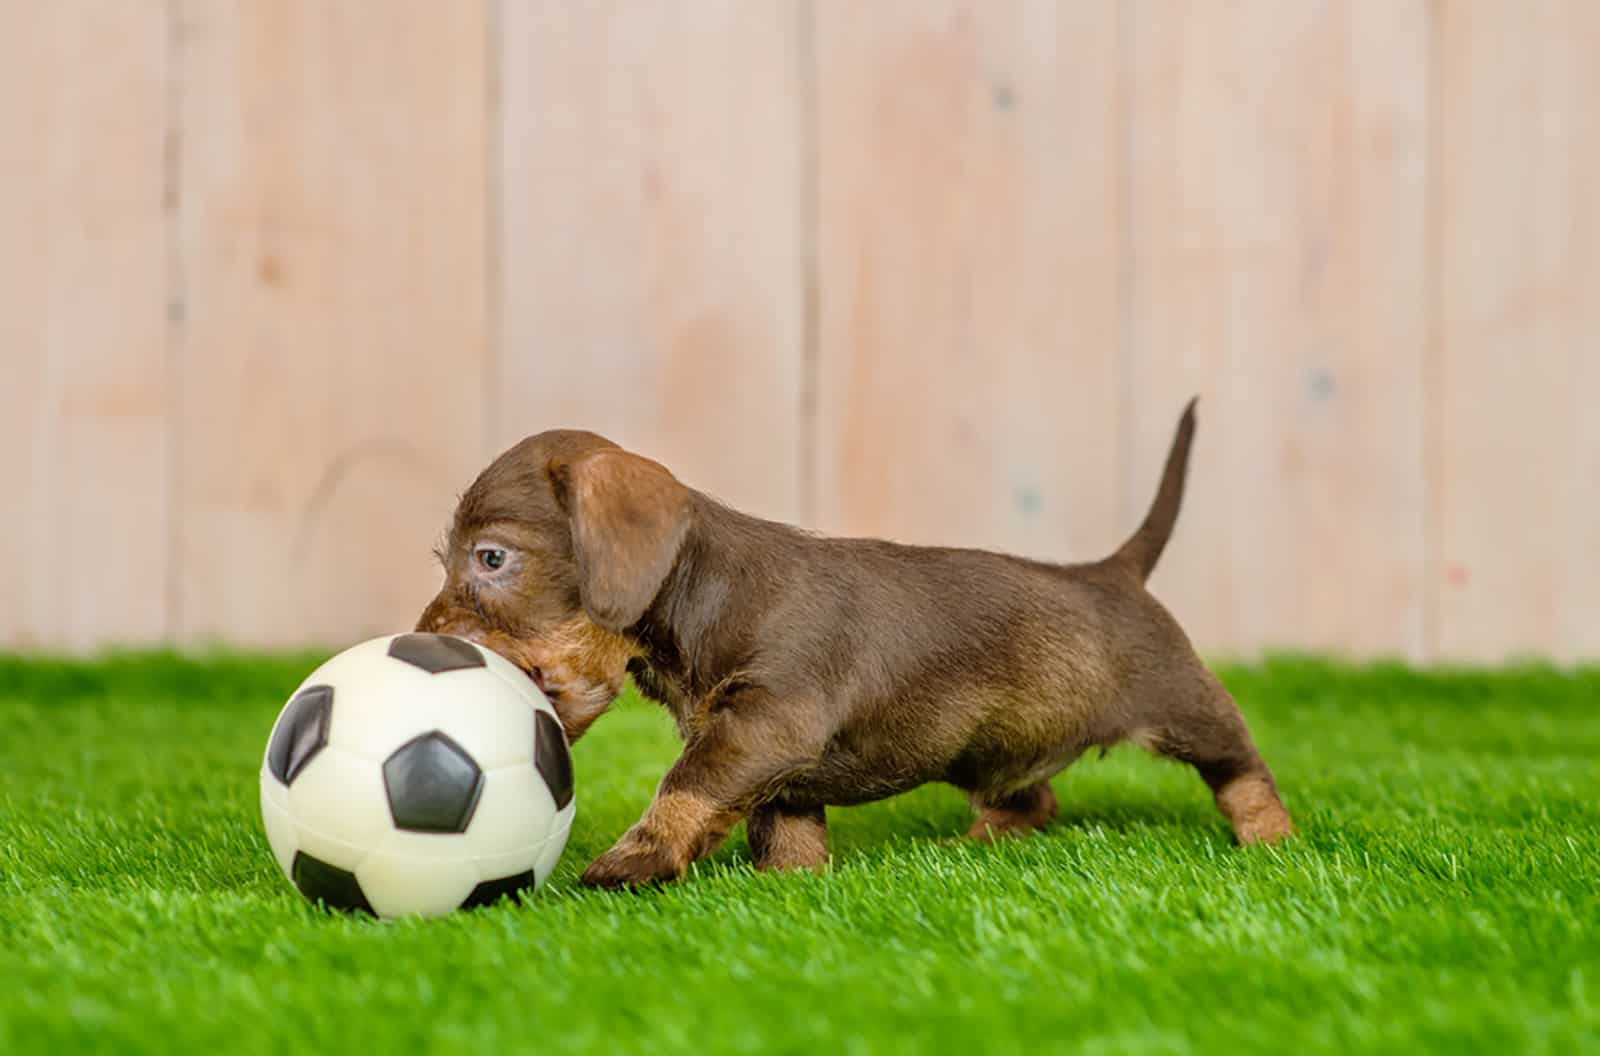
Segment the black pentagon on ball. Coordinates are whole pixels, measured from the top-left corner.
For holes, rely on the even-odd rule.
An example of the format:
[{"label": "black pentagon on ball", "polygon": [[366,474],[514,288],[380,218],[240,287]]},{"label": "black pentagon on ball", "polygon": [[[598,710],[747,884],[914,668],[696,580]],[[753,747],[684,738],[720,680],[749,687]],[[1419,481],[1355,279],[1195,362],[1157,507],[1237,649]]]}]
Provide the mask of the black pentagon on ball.
[{"label": "black pentagon on ball", "polygon": [[574,784],[573,768],[567,744],[560,723],[545,711],[537,711],[536,718],[534,763],[537,770],[547,784],[558,810],[568,805],[573,798]]},{"label": "black pentagon on ball", "polygon": [[522,891],[532,891],[536,884],[535,872],[529,871],[495,880],[485,881],[478,884],[462,903],[462,908],[471,909],[490,905],[506,897],[515,898],[516,894]]},{"label": "black pentagon on ball", "polygon": [[409,831],[431,833],[460,833],[466,830],[481,794],[484,781],[481,769],[461,746],[441,731],[435,730],[412,739],[392,753],[383,765],[383,775],[392,818],[397,828]]},{"label": "black pentagon on ball", "polygon": [[291,865],[291,876],[294,884],[304,896],[329,908],[376,915],[361,889],[355,874],[322,861],[301,851],[297,851]]},{"label": "black pentagon on ball", "polygon": [[267,760],[270,771],[282,784],[289,785],[311,760],[327,743],[334,692],[331,686],[317,685],[300,690],[286,705],[269,742]]},{"label": "black pentagon on ball", "polygon": [[460,638],[427,633],[409,633],[397,636],[390,643],[388,653],[390,657],[409,663],[431,674],[486,666],[486,661],[477,647]]}]

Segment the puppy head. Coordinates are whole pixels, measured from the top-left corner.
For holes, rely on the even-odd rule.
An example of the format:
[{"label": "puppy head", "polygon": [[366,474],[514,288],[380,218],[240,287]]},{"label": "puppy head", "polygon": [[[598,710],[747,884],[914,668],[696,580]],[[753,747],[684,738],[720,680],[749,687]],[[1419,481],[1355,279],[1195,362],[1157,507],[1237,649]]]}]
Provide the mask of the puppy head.
[{"label": "puppy head", "polygon": [[500,456],[475,480],[457,505],[446,546],[438,553],[447,575],[443,587],[421,616],[416,629],[470,638],[510,659],[541,686],[561,718],[569,740],[577,740],[621,691],[628,662],[641,651],[628,633],[650,607],[675,563],[691,518],[690,492],[662,466],[588,432],[554,431],[530,437]]}]

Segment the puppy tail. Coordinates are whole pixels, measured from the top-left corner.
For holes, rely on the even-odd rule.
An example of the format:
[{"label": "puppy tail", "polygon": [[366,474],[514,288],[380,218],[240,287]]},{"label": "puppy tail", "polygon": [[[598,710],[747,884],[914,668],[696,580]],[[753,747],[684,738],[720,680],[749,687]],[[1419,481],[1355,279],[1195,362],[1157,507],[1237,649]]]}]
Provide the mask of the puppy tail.
[{"label": "puppy tail", "polygon": [[1183,497],[1188,460],[1196,423],[1195,410],[1198,396],[1190,400],[1181,416],[1154,501],[1140,527],[1109,560],[1137,574],[1141,581],[1146,580],[1154,569],[1173,530]]}]

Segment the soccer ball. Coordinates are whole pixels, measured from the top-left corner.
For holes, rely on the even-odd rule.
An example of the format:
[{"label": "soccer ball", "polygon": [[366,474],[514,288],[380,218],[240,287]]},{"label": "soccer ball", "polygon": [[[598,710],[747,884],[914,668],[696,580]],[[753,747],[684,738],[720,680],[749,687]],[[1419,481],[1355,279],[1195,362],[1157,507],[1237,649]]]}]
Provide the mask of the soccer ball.
[{"label": "soccer ball", "polygon": [[462,638],[413,633],[374,639],[348,649],[316,669],[285,705],[274,726],[260,772],[261,807],[269,845],[284,874],[303,895],[326,906],[390,917],[440,914],[536,889],[546,880],[564,849],[575,810],[571,761],[562,728],[551,706],[528,677],[503,658]]}]

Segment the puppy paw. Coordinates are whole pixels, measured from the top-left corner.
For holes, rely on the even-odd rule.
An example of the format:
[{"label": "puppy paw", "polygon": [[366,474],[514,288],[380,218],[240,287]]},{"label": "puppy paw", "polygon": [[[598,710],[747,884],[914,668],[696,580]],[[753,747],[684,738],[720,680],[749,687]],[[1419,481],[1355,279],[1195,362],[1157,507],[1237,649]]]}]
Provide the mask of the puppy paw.
[{"label": "puppy paw", "polygon": [[1238,843],[1243,846],[1278,843],[1293,834],[1291,818],[1283,806],[1269,777],[1258,774],[1247,774],[1217,789],[1216,798],[1219,806],[1232,823]]},{"label": "puppy paw", "polygon": [[1280,809],[1275,812],[1264,812],[1263,815],[1242,821],[1235,827],[1236,839],[1241,846],[1264,845],[1276,845],[1292,836],[1294,831],[1287,813]]},{"label": "puppy paw", "polygon": [[1042,781],[1016,792],[997,803],[978,802],[979,816],[967,833],[967,838],[986,843],[993,843],[1002,838],[1026,836],[1041,831],[1051,824],[1058,812],[1058,801],[1049,783]]},{"label": "puppy paw", "polygon": [[591,863],[582,875],[581,882],[587,886],[610,889],[623,888],[637,888],[674,880],[682,875],[683,866],[663,848],[639,840],[625,839]]},{"label": "puppy paw", "polygon": [[1016,839],[1041,831],[1043,826],[1034,824],[1030,821],[1009,816],[999,817],[987,814],[978,819],[970,828],[963,839],[988,844],[994,844],[1004,839]]}]

